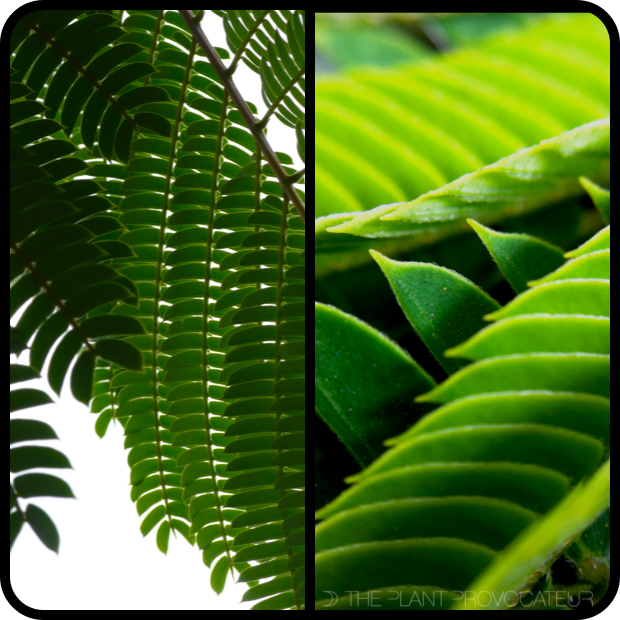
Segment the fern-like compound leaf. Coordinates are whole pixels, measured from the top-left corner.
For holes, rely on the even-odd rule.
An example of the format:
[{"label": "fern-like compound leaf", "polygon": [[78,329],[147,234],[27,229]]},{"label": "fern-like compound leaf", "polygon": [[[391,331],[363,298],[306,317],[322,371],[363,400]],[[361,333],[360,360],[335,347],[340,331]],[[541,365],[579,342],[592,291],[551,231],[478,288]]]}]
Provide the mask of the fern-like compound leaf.
[{"label": "fern-like compound leaf", "polygon": [[[501,309],[484,317],[496,322],[448,352],[451,356],[474,360],[416,401],[442,403],[441,407],[386,444],[392,447],[367,469],[347,479],[353,486],[315,514],[321,521],[315,530],[316,558],[315,609],[357,609],[366,596],[378,594],[377,604],[391,609],[386,592],[403,587],[403,578],[427,597],[424,604],[414,600],[399,608],[436,609],[438,591],[454,602],[450,609],[486,609],[485,591],[495,597],[494,609],[508,609],[517,603],[505,593],[526,591],[537,571],[547,571],[550,563],[609,506],[609,492],[609,275],[608,260],[602,258],[609,249],[608,227],[576,250],[565,255],[569,260],[544,278],[529,282],[530,288]],[[521,238],[493,238],[484,232],[492,247],[501,243],[501,260],[512,264],[523,246]],[[423,294],[402,280],[396,288],[407,292],[412,306]],[[402,562],[402,553],[414,553],[421,562],[420,570]],[[584,283],[596,294],[585,303],[579,303]],[[571,338],[578,324],[590,338]],[[477,596],[463,602],[462,592],[470,588]],[[387,277],[396,280],[402,276],[387,269]],[[472,570],[480,572],[466,585]],[[442,303],[432,298],[426,306]]]}]

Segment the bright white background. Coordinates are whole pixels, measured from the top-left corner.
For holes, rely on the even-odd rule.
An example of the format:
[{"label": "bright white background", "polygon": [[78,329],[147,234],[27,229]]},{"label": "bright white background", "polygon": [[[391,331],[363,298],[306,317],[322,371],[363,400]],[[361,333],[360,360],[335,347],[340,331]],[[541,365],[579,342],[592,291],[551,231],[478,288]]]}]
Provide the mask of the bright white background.
[{"label": "bright white background", "polygon": [[[176,540],[171,536],[168,555],[164,556],[157,548],[155,541],[156,528],[144,539],[139,531],[141,520],[130,497],[129,473],[120,426],[110,426],[104,439],[99,439],[94,430],[96,416],[90,414],[87,408],[73,399],[69,389],[63,390],[60,399],[47,389],[46,380],[19,384],[49,392],[56,404],[25,410],[18,417],[47,421],[53,428],[60,439],[37,444],[57,448],[69,458],[73,469],[45,470],[64,479],[70,486],[77,499],[53,498],[34,498],[34,502],[51,516],[60,533],[60,546],[58,555],[45,547],[26,524],[20,532],[10,556],[10,578],[13,591],[24,604],[37,610],[225,610],[250,609],[253,603],[239,603],[247,586],[231,584],[230,576],[223,594],[218,597],[210,588],[209,570],[202,562],[200,549],[190,546],[181,536]],[[295,132],[272,117],[269,126],[268,138],[274,149],[292,155],[298,170],[303,166],[296,149]],[[258,106],[260,116],[268,110],[261,97],[259,76],[240,63],[234,79],[242,95]],[[223,27],[219,18],[208,12],[202,24],[212,44],[227,48]],[[24,617],[2,599],[0,603],[0,616],[5,620]],[[2,2],[0,11],[2,25],[14,10],[26,3]],[[28,364],[28,351],[19,358],[20,363]],[[2,32],[3,40],[10,33]]]}]

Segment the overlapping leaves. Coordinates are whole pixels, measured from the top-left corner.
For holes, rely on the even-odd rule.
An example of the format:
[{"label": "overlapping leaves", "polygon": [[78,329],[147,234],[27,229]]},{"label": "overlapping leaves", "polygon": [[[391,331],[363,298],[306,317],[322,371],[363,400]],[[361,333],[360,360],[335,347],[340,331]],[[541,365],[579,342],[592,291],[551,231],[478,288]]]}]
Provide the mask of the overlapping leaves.
[{"label": "overlapping leaves", "polygon": [[[171,531],[176,531],[202,550],[204,563],[212,567],[211,585],[219,594],[234,568],[251,587],[243,599],[257,601],[253,609],[304,609],[305,242],[303,221],[290,208],[282,189],[209,63],[205,62],[183,19],[176,11],[136,10],[124,17],[113,11],[40,11],[31,13],[15,28],[12,41],[12,99],[12,160],[25,159],[24,145],[39,159],[27,169],[14,167],[15,227],[29,242],[32,221],[40,220],[43,232],[30,247],[33,274],[40,267],[47,285],[68,308],[76,320],[65,310],[38,330],[32,319],[47,316],[33,302],[18,326],[26,341],[36,331],[31,358],[40,369],[48,352],[70,323],[79,338],[69,332],[53,354],[49,380],[59,392],[67,368],[82,342],[86,348],[73,369],[74,394],[86,403],[91,396],[94,359],[98,354],[92,410],[99,414],[95,429],[102,436],[113,418],[124,426],[132,486],[144,536],[155,528],[158,548],[166,553]],[[278,38],[264,51],[273,70],[277,54],[286,53],[278,67],[301,62],[303,13],[277,12],[287,43]],[[31,282],[18,278],[24,269],[11,254],[11,314],[36,292]],[[287,98],[299,80],[266,87],[276,112],[286,119],[293,108]],[[41,180],[29,198],[21,186],[33,178]],[[289,156],[277,154],[287,174],[295,174]],[[295,127],[303,154],[303,123],[290,117]],[[56,246],[62,251],[57,261],[46,260]],[[130,334],[122,340],[102,339],[113,334]],[[48,118],[23,122],[36,113]],[[89,176],[87,180],[72,180],[77,173]]]},{"label": "overlapping leaves", "polygon": [[228,43],[236,55],[233,65],[241,58],[254,71],[260,74],[263,88],[263,97],[268,108],[267,118],[274,113],[286,125],[305,130],[305,11],[301,10],[293,12],[284,10],[256,11],[213,11],[223,17]]},{"label": "overlapping leaves", "polygon": [[[151,338],[140,345],[152,362],[150,375],[121,374],[101,384],[95,410],[102,411],[101,430],[112,415],[125,422],[134,496],[139,512],[146,515],[141,528],[144,534],[157,527],[158,548],[166,552],[171,529],[177,530],[202,550],[204,562],[212,568],[212,586],[220,592],[233,565],[240,571],[249,568],[249,559],[265,561],[298,553],[299,526],[287,518],[299,512],[300,492],[294,490],[303,476],[293,480],[289,474],[303,466],[303,458],[294,448],[303,448],[303,415],[287,422],[288,413],[303,413],[296,391],[303,394],[303,227],[297,217],[290,214],[271,171],[236,145],[254,150],[253,137],[240,126],[241,117],[229,107],[212,69],[198,60],[196,46],[190,43],[186,53],[164,49],[155,60],[162,76],[153,81],[170,92],[176,107],[160,111],[171,120],[177,140],[141,139],[133,142],[137,157],[130,164],[131,175],[120,188],[122,220],[130,231],[125,237],[142,260],[127,266],[126,271],[150,290],[151,301],[142,303],[138,309],[142,322],[151,327]],[[289,573],[288,581],[280,577],[275,592],[261,584],[247,593],[247,601],[275,593],[276,597],[256,604],[257,609],[299,605],[298,590],[291,592],[291,578],[300,565],[279,560],[281,566],[240,575],[242,580],[255,583],[259,578]],[[165,221],[173,233],[156,232],[149,224]],[[257,417],[262,419],[233,425],[237,416]],[[109,400],[110,388],[118,391],[117,410]],[[170,15],[177,27],[184,28],[175,13]],[[164,258],[163,245],[174,251]],[[156,37],[157,28],[151,27],[146,33]],[[210,120],[205,120],[192,110],[201,111]],[[257,544],[272,537],[278,542]],[[155,329],[158,314],[164,321]],[[292,162],[281,156],[283,165]]]},{"label": "overlapping leaves", "polygon": [[[469,287],[470,299],[481,296],[475,286],[453,272],[428,264],[396,262],[375,254],[410,322],[440,362],[454,375],[417,400],[444,405],[387,444],[394,447],[361,473],[347,479],[356,484],[316,514],[323,522],[316,528],[316,609],[365,609],[364,597],[350,597],[345,593],[373,591],[373,600],[387,609],[420,608],[438,609],[434,599],[441,591],[443,603],[455,609],[489,609],[480,596],[465,604],[457,594],[467,588],[494,594],[495,610],[516,604],[502,595],[526,587],[530,576],[547,565],[609,505],[609,370],[609,227],[565,257],[571,259],[543,279],[536,256],[540,243],[522,235],[500,235],[473,223],[510,283],[518,291],[524,279],[531,287],[503,308],[484,317],[495,322],[477,333],[476,323],[488,309],[481,308],[478,316],[461,315],[463,287]],[[462,329],[476,335],[446,354],[474,362],[455,372],[436,344],[439,326],[428,319],[438,311],[446,323],[462,322]],[[531,249],[531,260],[515,260],[524,254],[524,243]],[[558,261],[552,247],[543,248],[550,260]],[[420,562],[404,562],[414,552]],[[452,320],[445,317],[449,307],[455,308]],[[394,589],[402,594],[395,603]]]},{"label": "overlapping leaves", "polygon": [[[75,13],[42,11],[29,15],[30,19],[17,25],[12,34],[11,50],[19,48],[11,64],[11,87],[10,309],[11,318],[22,311],[11,336],[11,353],[18,355],[29,348],[30,365],[11,364],[11,384],[39,377],[45,363],[49,357],[48,383],[59,395],[72,364],[70,383],[74,398],[88,404],[92,392],[93,370],[97,359],[104,359],[138,371],[142,365],[140,354],[134,347],[118,339],[119,335],[145,332],[136,319],[105,316],[94,318],[92,313],[122,299],[132,304],[137,303],[137,289],[132,282],[101,262],[110,258],[132,256],[128,245],[105,235],[122,229],[119,223],[104,213],[113,206],[100,195],[101,186],[90,180],[76,180],[75,175],[86,172],[89,166],[80,155],[79,148],[60,133],[62,127],[46,105],[35,99],[44,83],[63,59],[51,44],[49,33],[54,32],[74,52],[79,41],[83,43],[89,32],[67,26]],[[19,499],[47,495],[72,497],[71,491],[61,479],[42,473],[22,473],[41,467],[69,467],[67,459],[55,449],[28,444],[11,446],[11,471],[19,474],[11,484],[11,546],[25,519],[29,522],[43,542],[53,550],[58,550],[58,534],[50,517],[33,503],[24,509]],[[50,426],[32,420],[11,418],[11,443],[56,438]],[[52,402],[46,394],[37,390],[17,387],[11,390],[11,413]],[[103,21],[88,20],[90,26],[103,28]]]},{"label": "overlapping leaves", "polygon": [[[57,552],[59,544],[59,537],[57,529],[52,520],[46,512],[31,501],[32,497],[50,496],[70,498],[74,496],[70,488],[64,480],[53,475],[36,471],[39,468],[69,468],[70,464],[67,458],[59,451],[50,447],[34,445],[30,442],[58,439],[57,435],[49,424],[36,420],[11,417],[10,422],[10,472],[15,475],[10,484],[10,545],[11,549],[25,522],[27,522],[41,541],[50,549]],[[11,415],[20,413],[29,408],[53,403],[46,393],[36,389],[13,387],[21,383],[39,377],[38,373],[30,367],[12,363],[10,367],[10,411]],[[10,351],[11,355],[19,355],[27,348],[17,330],[11,326]],[[24,499],[30,500],[27,506],[22,505]]]},{"label": "overlapping leaves", "polygon": [[501,207],[501,194],[492,192],[508,181],[519,190],[519,196],[547,194],[544,202],[536,205],[526,200],[518,209],[535,208],[575,192],[575,183],[557,187],[534,174],[545,166],[558,167],[544,154],[528,162],[533,170],[489,171],[489,183],[474,189],[476,177],[463,177],[515,152],[609,114],[608,48],[609,38],[604,26],[593,15],[572,15],[543,20],[524,33],[503,34],[474,49],[452,52],[439,60],[392,72],[356,71],[343,78],[321,78],[317,86],[317,215],[326,218],[315,221],[316,275],[367,261],[367,248],[381,249],[380,244],[350,237],[392,237],[390,252],[424,244],[463,230],[461,186],[454,186],[454,192],[432,192],[462,176],[467,185],[468,199],[480,201],[467,216],[480,218],[488,223],[516,214]]}]

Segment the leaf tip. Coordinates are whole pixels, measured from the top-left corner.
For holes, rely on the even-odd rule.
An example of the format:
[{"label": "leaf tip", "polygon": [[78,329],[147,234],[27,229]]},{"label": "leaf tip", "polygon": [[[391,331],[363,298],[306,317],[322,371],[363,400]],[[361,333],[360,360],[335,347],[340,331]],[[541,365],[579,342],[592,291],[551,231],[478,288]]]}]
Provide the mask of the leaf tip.
[{"label": "leaf tip", "polygon": [[353,484],[357,482],[358,482],[361,477],[360,473],[349,476],[348,476],[349,477],[344,478],[344,481],[349,484]]},{"label": "leaf tip", "polygon": [[483,320],[491,322],[496,320],[499,318],[498,315],[499,311],[496,311],[483,315]]},{"label": "leaf tip", "polygon": [[477,232],[480,230],[483,230],[487,228],[475,220],[471,218],[466,218],[467,223]]},{"label": "leaf tip", "polygon": [[462,347],[458,346],[446,350],[445,352],[444,350],[444,357],[451,358],[458,357],[458,351]]},{"label": "leaf tip", "polygon": [[397,262],[375,250],[369,250],[369,252],[372,257],[383,271],[392,263]]},{"label": "leaf tip", "polygon": [[414,399],[415,402],[420,402],[424,403],[425,402],[429,402],[429,401],[426,397],[426,395],[422,395],[424,396],[419,396]]}]

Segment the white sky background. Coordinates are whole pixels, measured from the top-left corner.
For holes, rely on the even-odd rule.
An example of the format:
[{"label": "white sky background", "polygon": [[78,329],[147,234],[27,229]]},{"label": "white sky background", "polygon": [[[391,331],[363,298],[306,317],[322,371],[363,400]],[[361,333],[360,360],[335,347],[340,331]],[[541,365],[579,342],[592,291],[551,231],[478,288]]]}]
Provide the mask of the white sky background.
[{"label": "white sky background", "polygon": [[[26,524],[14,544],[10,559],[11,587],[23,604],[38,610],[227,610],[250,609],[253,603],[239,603],[248,586],[233,584],[229,575],[225,590],[219,597],[212,591],[209,581],[210,571],[203,563],[200,549],[191,546],[180,536],[171,535],[167,557],[158,550],[155,541],[156,528],[144,539],[139,528],[144,515],[140,517],[130,496],[129,471],[121,427],[111,424],[105,437],[100,440],[94,430],[96,416],[72,397],[67,379],[60,399],[47,388],[46,379],[18,385],[46,390],[57,404],[25,410],[14,416],[45,421],[51,425],[60,439],[36,443],[56,448],[68,457],[73,469],[44,470],[66,480],[77,499],[36,497],[33,502],[49,514],[60,532],[59,555],[46,548]],[[294,130],[283,125],[273,116],[269,124],[268,139],[276,151],[285,152],[294,158],[296,169],[304,166],[297,152]],[[257,105],[261,117],[267,110],[261,95],[259,76],[240,63],[233,79],[245,99]],[[213,45],[228,48],[221,19],[207,11],[202,27]],[[1,598],[0,615],[3,619],[24,617]],[[2,2],[0,8],[1,23],[17,8],[25,3]],[[18,360],[27,365],[27,350]],[[14,326],[21,313],[10,322]],[[47,363],[42,374],[47,377]]]}]

